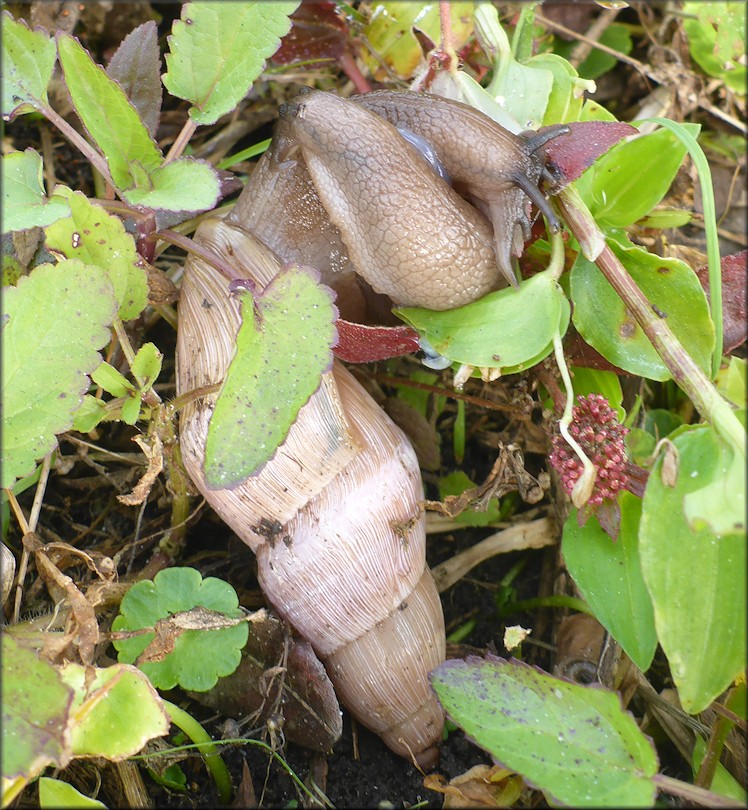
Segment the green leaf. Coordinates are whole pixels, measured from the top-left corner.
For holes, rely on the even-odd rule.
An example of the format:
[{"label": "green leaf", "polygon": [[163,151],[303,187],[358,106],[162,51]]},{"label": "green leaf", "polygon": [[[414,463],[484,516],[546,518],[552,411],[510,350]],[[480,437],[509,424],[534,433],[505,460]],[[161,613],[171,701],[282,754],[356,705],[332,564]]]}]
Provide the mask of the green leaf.
[{"label": "green leaf", "polygon": [[69,214],[70,210],[68,204],[57,196],[46,199],[42,179],[42,157],[34,150],[29,148],[22,152],[12,152],[2,157],[2,233],[38,227],[44,227]]},{"label": "green leaf", "polygon": [[553,124],[577,121],[583,105],[585,91],[594,92],[595,88],[594,82],[584,79],[580,79],[578,73],[568,61],[557,54],[549,53],[543,53],[535,56],[528,60],[527,66],[547,71],[553,76],[553,83],[542,119],[542,124]]},{"label": "green leaf", "polygon": [[31,780],[49,765],[65,767],[70,759],[70,745],[67,728],[68,711],[73,699],[72,690],[63,683],[58,672],[46,661],[42,660],[36,652],[18,643],[8,632],[3,632],[2,637],[2,721],[4,744],[2,748],[2,776],[4,780],[13,780],[20,777]]},{"label": "green leaf", "polygon": [[106,157],[113,180],[118,189],[125,191],[145,183],[145,176],[160,166],[163,156],[136,111],[119,85],[107,75],[103,68],[95,64],[88,53],[73,37],[59,32],[57,38],[58,51],[65,81],[74,107],[93,140]]},{"label": "green leaf", "polygon": [[168,38],[170,53],[166,54],[167,71],[162,81],[170,93],[191,103],[190,116],[196,124],[206,125],[214,123],[220,116],[232,111],[248,92],[253,82],[262,73],[266,60],[280,47],[280,38],[290,31],[291,23],[289,18],[300,2],[247,2],[227,3],[206,1],[183,4],[180,20],[173,22],[172,33]]},{"label": "green leaf", "polygon": [[616,542],[602,529],[596,517],[591,516],[583,527],[578,525],[577,509],[572,509],[564,525],[562,550],[566,567],[598,621],[607,629],[641,671],[646,672],[652,661],[657,644],[652,603],[642,575],[638,539],[642,500],[628,492],[622,492],[619,497],[621,516],[619,536]]},{"label": "green leaf", "polygon": [[70,723],[72,751],[75,756],[101,756],[113,761],[121,761],[138,753],[149,740],[169,732],[170,720],[160,697],[143,672],[131,666],[118,664],[105,668],[86,667],[68,662],[61,670],[62,679],[75,691]]},{"label": "green leaf", "polygon": [[270,459],[286,436],[300,409],[317,389],[323,372],[330,367],[336,334],[334,322],[337,316],[330,289],[320,285],[311,271],[290,267],[278,274],[253,303],[250,293],[241,293],[242,323],[237,338],[237,350],[229,368],[209,424],[204,465],[207,483],[212,487],[233,486],[254,473]]},{"label": "green leaf", "polygon": [[[589,79],[595,79],[614,68],[618,61],[614,55],[593,48],[590,54],[579,66],[579,75]],[[617,23],[611,23],[603,32],[599,39],[600,43],[618,52],[626,55],[631,52],[633,44],[628,25]]]},{"label": "green leaf", "polygon": [[623,394],[619,377],[614,372],[575,366],[571,366],[570,371],[572,372],[574,396],[586,396],[592,393],[600,394],[606,398],[611,408],[617,411],[618,418],[622,423],[625,418],[625,412],[622,406]]},{"label": "green leaf", "polygon": [[140,116],[151,137],[155,137],[160,115],[162,99],[162,93],[160,76],[161,64],[158,42],[158,28],[155,20],[148,20],[130,32],[121,43],[107,65],[106,72],[113,79],[117,81]]},{"label": "green leaf", "polygon": [[[674,487],[671,480],[663,481],[663,456],[659,458],[650,474],[644,498],[640,534],[640,551],[644,578],[652,598],[658,637],[667,657],[683,708],[693,714],[703,710],[721,693],[744,668],[746,652],[746,559],[745,532],[716,535],[705,527],[694,529],[689,524],[684,509],[685,497],[712,482],[711,475],[720,473],[718,439],[710,425],[684,427],[670,438],[678,454],[677,475]],[[721,509],[722,503],[715,503],[715,509]],[[733,490],[736,499],[741,494]]]},{"label": "green leaf", "polygon": [[[597,160],[589,172],[583,176],[578,188],[596,221],[603,227],[627,227],[645,216],[663,199],[674,179],[686,153],[686,148],[675,135],[664,129],[619,143]],[[682,124],[695,138],[701,127],[696,124]]]},{"label": "green leaf", "polygon": [[5,120],[12,120],[16,115],[32,111],[39,106],[38,102],[47,103],[47,89],[52,76],[56,59],[55,43],[42,31],[32,31],[21,21],[15,20],[8,10],[2,12],[2,115]]},{"label": "green leaf", "polygon": [[525,664],[489,656],[486,660],[470,657],[466,660],[449,660],[431,673],[431,683],[447,713],[472,739],[506,767],[518,773],[547,794],[552,801],[576,807],[652,806],[656,792],[652,777],[657,769],[657,760],[651,741],[641,733],[631,715],[622,709],[619,694],[597,687],[585,687],[555,678]]},{"label": "green leaf", "polygon": [[2,395],[4,411],[2,487],[10,487],[16,477],[30,474],[36,461],[56,446],[55,435],[70,428],[88,386],[88,375],[101,363],[98,350],[110,340],[109,326],[116,314],[117,304],[109,281],[97,268],[85,265],[77,260],[67,260],[57,265],[39,265],[14,288],[6,289],[3,296]]},{"label": "green leaf", "polygon": [[[197,570],[190,568],[171,568],[160,572],[152,581],[144,580],[133,585],[122,600],[120,611],[113,624],[114,631],[142,629],[154,627],[158,621],[179,613],[201,606],[231,619],[240,618],[243,614],[238,605],[238,598],[233,588],[222,580],[210,577],[203,579]],[[208,630],[189,629],[180,633],[174,632],[173,650],[161,660],[142,663],[139,667],[158,689],[170,689],[176,686],[196,691],[207,691],[215,685],[219,677],[231,674],[237,667],[241,659],[241,650],[247,640],[248,630],[246,621]],[[139,636],[114,642],[120,662],[131,663],[137,659],[155,637],[154,631]]]},{"label": "green leaf", "polygon": [[142,395],[140,392],[126,399],[121,408],[121,413],[122,421],[129,425],[133,425],[137,422],[140,415],[140,411],[142,402]]},{"label": "green leaf", "polygon": [[131,371],[134,377],[139,378],[143,380],[142,390],[146,391],[151,388],[160,373],[163,359],[163,355],[153,343],[147,343],[142,345],[135,356],[131,367]]},{"label": "green leaf", "polygon": [[123,397],[136,390],[135,386],[120,372],[104,360],[94,371],[91,375],[91,380],[105,391],[115,397]]},{"label": "green leaf", "polygon": [[39,780],[39,804],[42,809],[47,808],[107,808],[104,804],[81,793],[72,785],[61,780],[42,776]]},{"label": "green leaf", "polygon": [[[748,793],[721,763],[717,762],[712,782],[709,789],[713,792],[729,798],[735,800],[738,806],[746,806],[748,802]],[[707,745],[705,741],[697,735],[695,739],[692,757],[693,772],[695,777],[703,760]]]},{"label": "green leaf", "polygon": [[123,192],[123,196],[128,204],[170,211],[200,211],[212,208],[218,202],[220,187],[218,177],[213,168],[206,162],[190,158],[180,158],[151,172],[145,184]]},{"label": "green leaf", "polygon": [[70,258],[78,259],[87,264],[96,266],[109,277],[119,304],[119,317],[124,321],[137,317],[146,306],[148,298],[148,287],[146,274],[140,263],[133,237],[127,233],[121,220],[90,201],[79,191],[74,192],[65,187],[58,187],[55,192],[67,200],[71,213],[69,217],[57,221],[45,230],[47,248]]},{"label": "green leaf", "polygon": [[746,392],[748,388],[748,365],[742,357],[730,356],[727,368],[720,371],[716,381],[720,393],[730,401],[738,408],[745,409],[746,405]]},{"label": "green leaf", "polygon": [[[596,265],[579,254],[571,272],[571,292],[574,303],[574,324],[584,339],[613,364],[632,374],[660,381],[670,379],[670,373],[650,342],[621,299]],[[635,246],[627,247],[609,239],[610,247],[653,306],[663,313],[670,328],[699,366],[709,375],[711,355],[715,335],[705,294],[696,274],[688,265],[677,259],[664,259]]]},{"label": "green leaf", "polygon": [[417,308],[398,308],[393,311],[420,332],[437,352],[452,361],[487,368],[501,368],[502,373],[512,373],[534,365],[551,352],[553,336],[558,329],[564,335],[568,324],[568,302],[554,279],[547,273],[539,273],[520,284],[519,290],[508,288],[487,295],[475,302],[452,310],[436,312]]},{"label": "green leaf", "polygon": [[745,4],[741,2],[712,2],[707,4],[699,2],[686,2],[683,7],[683,26],[688,38],[691,55],[707,74],[720,79],[737,94],[746,96],[746,65],[745,60],[746,46]]},{"label": "green leaf", "polygon": [[86,394],[80,407],[74,414],[73,423],[73,429],[82,433],[87,433],[95,428],[102,420],[106,413],[105,403],[101,400],[89,394]]}]

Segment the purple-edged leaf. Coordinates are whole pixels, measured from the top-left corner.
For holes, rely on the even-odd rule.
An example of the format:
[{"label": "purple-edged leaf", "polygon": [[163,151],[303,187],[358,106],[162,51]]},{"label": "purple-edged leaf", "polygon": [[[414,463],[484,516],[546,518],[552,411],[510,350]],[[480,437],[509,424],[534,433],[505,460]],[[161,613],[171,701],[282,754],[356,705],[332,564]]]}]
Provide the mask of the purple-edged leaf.
[{"label": "purple-edged leaf", "polygon": [[158,34],[156,22],[151,20],[137,27],[126,36],[114,54],[106,70],[107,74],[121,86],[127,97],[138,112],[150,135],[154,137],[158,126],[162,100],[161,74],[161,63],[158,44]]},{"label": "purple-edged leaf", "polygon": [[619,694],[598,687],[582,686],[558,679],[518,661],[489,656],[485,659],[449,660],[431,673],[431,683],[447,713],[473,740],[506,767],[522,775],[526,780],[545,792],[553,801],[572,806],[652,806],[655,796],[654,776],[658,763],[651,741],[642,734],[630,713],[623,711]]},{"label": "purple-edged leaf", "polygon": [[[638,130],[629,124],[618,122],[594,121],[569,123],[570,132],[552,139],[545,148],[551,167],[556,169],[562,178],[559,190],[575,180],[601,156],[617,143],[626,137],[637,134]],[[547,128],[541,128],[541,132]]]},{"label": "purple-edged leaf", "polygon": [[337,317],[332,291],[319,283],[317,272],[292,265],[279,273],[262,293],[253,297],[245,285],[235,283],[242,312],[242,323],[237,336],[237,348],[218,397],[208,430],[204,468],[208,485],[215,488],[233,486],[255,473],[270,459],[284,440],[300,409],[318,388],[323,373],[332,363],[332,348],[336,341],[335,321]]},{"label": "purple-edged leaf", "polygon": [[[748,336],[748,326],[746,306],[746,283],[748,275],[748,251],[741,252],[723,257],[721,263],[723,312],[723,335],[724,353],[729,352],[744,342]],[[708,267],[704,266],[695,271],[709,299],[710,293],[708,274]]]},{"label": "purple-edged leaf", "polygon": [[5,120],[12,120],[16,115],[30,112],[42,103],[47,104],[47,88],[52,76],[56,59],[56,53],[54,43],[44,31],[31,31],[23,21],[15,20],[7,10],[2,13],[2,115]]},{"label": "purple-edged leaf", "polygon": [[420,350],[418,334],[414,329],[406,326],[368,326],[340,319],[336,323],[339,340],[334,350],[335,356],[347,362],[357,363],[372,362],[406,355]]}]

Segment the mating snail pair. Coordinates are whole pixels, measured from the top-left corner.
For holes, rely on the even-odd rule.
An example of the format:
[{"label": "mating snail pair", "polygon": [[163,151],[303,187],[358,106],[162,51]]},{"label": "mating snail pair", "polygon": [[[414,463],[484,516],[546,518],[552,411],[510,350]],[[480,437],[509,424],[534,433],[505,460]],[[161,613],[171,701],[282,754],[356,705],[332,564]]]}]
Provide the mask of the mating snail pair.
[{"label": "mating snail pair", "polygon": [[[347,100],[312,90],[284,106],[272,146],[260,161],[232,212],[224,219],[210,218],[200,226],[194,239],[262,288],[289,262],[314,267],[337,293],[341,316],[357,321],[384,294],[395,304],[447,310],[467,303],[513,280],[512,261],[529,235],[528,201],[535,202],[553,226],[555,218],[537,183],[550,178],[543,145],[566,128],[515,135],[467,105],[424,94],[377,92]],[[378,733],[394,751],[427,767],[435,763],[444,713],[428,684],[428,673],[445,659],[445,633],[440,599],[426,563],[422,484],[416,456],[407,439],[337,360],[294,423],[285,442],[260,472],[231,489],[209,489],[202,468],[207,430],[216,396],[206,397],[183,408],[179,441],[185,466],[206,500],[257,556],[259,582],[276,611],[310,642],[325,665],[340,700],[361,723]],[[191,257],[186,264],[180,299],[177,362],[178,394],[222,381],[232,357],[240,318],[237,303],[229,297],[229,280],[200,258]],[[279,526],[283,542],[262,527]]]}]

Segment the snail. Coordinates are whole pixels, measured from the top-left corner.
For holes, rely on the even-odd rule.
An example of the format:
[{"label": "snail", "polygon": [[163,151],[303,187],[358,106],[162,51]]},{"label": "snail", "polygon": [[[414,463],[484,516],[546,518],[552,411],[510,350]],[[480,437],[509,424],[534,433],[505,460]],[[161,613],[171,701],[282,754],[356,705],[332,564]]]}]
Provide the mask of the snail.
[{"label": "snail", "polygon": [[[548,209],[536,186],[543,173],[542,136],[514,136],[464,104],[408,93],[375,93],[352,101],[314,90],[285,105],[270,149],[260,160],[232,212],[224,219],[208,218],[199,226],[194,240],[262,289],[288,262],[313,266],[337,292],[341,314],[364,313],[379,292],[395,302],[445,310],[473,300],[500,285],[519,234],[527,230],[526,195]],[[426,561],[422,484],[416,456],[408,440],[337,360],[298,416],[283,444],[262,470],[232,489],[210,489],[202,469],[207,431],[216,396],[194,401],[181,411],[180,444],[185,467],[207,502],[256,554],[260,584],[276,611],[310,642],[325,665],[342,704],[396,752],[428,768],[436,762],[444,712],[428,684],[428,673],[445,659],[445,632],[440,600]],[[187,260],[180,296],[177,353],[177,393],[221,382],[233,355],[239,308],[229,295],[230,280],[203,259],[193,256]],[[461,143],[461,122],[489,141],[490,157],[475,165]],[[500,210],[509,218],[496,238],[488,217],[456,191],[461,183],[496,223]],[[431,143],[436,157],[430,162],[421,155],[419,138]]]}]

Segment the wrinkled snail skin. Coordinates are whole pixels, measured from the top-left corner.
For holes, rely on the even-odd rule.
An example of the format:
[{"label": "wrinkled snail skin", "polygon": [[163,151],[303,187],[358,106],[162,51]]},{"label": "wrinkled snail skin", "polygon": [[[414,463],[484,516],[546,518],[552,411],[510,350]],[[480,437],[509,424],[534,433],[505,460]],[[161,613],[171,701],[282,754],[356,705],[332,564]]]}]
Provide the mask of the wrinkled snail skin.
[{"label": "wrinkled snail skin", "polygon": [[[445,632],[440,600],[425,559],[425,519],[420,508],[424,496],[415,452],[404,435],[342,366],[336,363],[299,415],[283,445],[259,472],[232,489],[215,490],[207,486],[202,468],[209,419],[216,395],[186,405],[181,415],[180,444],[185,467],[205,499],[257,556],[260,585],[277,612],[309,640],[326,666],[340,700],[361,723],[378,733],[394,751],[427,767],[436,764],[444,714],[428,684],[428,673],[445,659]],[[231,360],[240,319],[237,303],[228,295],[229,282],[204,261],[191,257],[186,264],[180,299],[177,353],[177,389],[180,393],[221,381]],[[251,277],[263,287],[282,267],[274,253],[247,231],[216,218],[203,221],[195,237],[204,247],[236,267],[238,277]]]},{"label": "wrinkled snail skin", "polygon": [[289,152],[289,157],[302,157],[320,200],[332,223],[338,228],[355,269],[378,292],[386,294],[399,305],[445,310],[466,304],[501,286],[501,276],[495,262],[492,227],[485,217],[436,174],[414,146],[399,134],[395,126],[362,106],[321,91],[313,91],[300,96],[281,110],[281,118],[298,152]]}]

